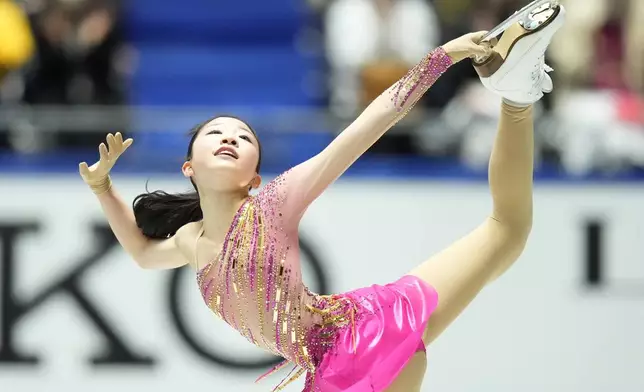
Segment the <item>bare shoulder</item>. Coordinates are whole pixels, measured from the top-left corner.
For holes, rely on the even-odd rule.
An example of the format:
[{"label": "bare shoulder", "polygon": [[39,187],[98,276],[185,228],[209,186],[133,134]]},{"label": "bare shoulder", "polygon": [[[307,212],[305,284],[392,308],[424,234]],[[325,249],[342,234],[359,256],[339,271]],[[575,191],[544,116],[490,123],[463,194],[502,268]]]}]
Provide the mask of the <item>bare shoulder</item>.
[{"label": "bare shoulder", "polygon": [[198,234],[202,226],[202,222],[192,222],[183,226],[178,230],[174,236],[175,243],[177,247],[184,256],[189,260],[191,265],[195,264],[194,263],[195,257],[195,246]]}]

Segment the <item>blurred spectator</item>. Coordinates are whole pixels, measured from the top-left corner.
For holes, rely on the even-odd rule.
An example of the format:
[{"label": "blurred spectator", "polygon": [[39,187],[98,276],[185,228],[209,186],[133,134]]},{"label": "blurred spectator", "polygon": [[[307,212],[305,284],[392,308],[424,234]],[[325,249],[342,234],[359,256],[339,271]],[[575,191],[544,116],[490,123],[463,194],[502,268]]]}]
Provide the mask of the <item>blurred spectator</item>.
[{"label": "blurred spectator", "polygon": [[123,43],[122,32],[118,22],[118,7],[115,1],[101,0],[50,0],[45,3],[43,9],[33,16],[33,28],[36,36],[38,53],[36,61],[27,74],[24,101],[30,104],[119,104],[124,102],[123,85],[123,76],[117,66]]},{"label": "blurred spectator", "polygon": [[[332,112],[341,117],[350,117],[365,107],[386,89],[398,80],[432,48],[439,44],[440,32],[438,21],[430,3],[423,0],[336,0],[328,6],[325,20],[326,50],[331,72],[331,95],[330,100]],[[389,133],[372,151],[407,153],[414,152],[408,130],[402,136]],[[396,129],[405,129],[404,122]]]},{"label": "blurred spectator", "polygon": [[[125,82],[128,70],[122,27],[120,23],[120,5],[118,0],[26,0],[21,3],[29,15],[35,47],[35,56],[19,73],[15,73],[5,83],[1,92],[4,106],[21,103],[31,106],[49,105],[58,106],[99,105],[123,105],[125,101]],[[0,148],[8,147],[16,151],[32,153],[58,147],[95,146],[102,137],[102,133],[90,132],[80,126],[67,126],[64,118],[70,117],[57,110],[47,112],[55,117],[56,121],[42,120],[42,116],[31,115],[28,111],[12,117],[5,129],[0,130]],[[124,123],[125,119],[114,118],[114,122]],[[15,38],[13,33],[2,37]],[[7,0],[0,0],[4,4]]]},{"label": "blurred spectator", "polygon": [[0,82],[7,73],[21,67],[32,57],[34,50],[34,42],[27,16],[19,6],[19,5],[12,0],[0,0]]},{"label": "blurred spectator", "polygon": [[641,93],[644,92],[644,22],[644,2],[640,0],[595,0],[591,1],[581,0],[562,0],[568,11],[567,21],[551,48],[551,53],[555,59],[560,83],[569,87],[593,87],[613,89],[630,89]]},{"label": "blurred spectator", "polygon": [[327,9],[325,26],[326,38],[326,49],[332,72],[331,84],[332,96],[332,108],[339,113],[348,115],[363,107],[390,85],[400,78],[410,67],[421,59],[431,47],[438,45],[439,33],[438,21],[430,4],[423,0],[334,0]]},{"label": "blurred spectator", "polygon": [[518,9],[524,6],[526,2],[525,0],[433,0],[432,2],[440,19],[442,28],[445,36],[444,39],[451,39],[471,31],[489,30],[512,14]]}]

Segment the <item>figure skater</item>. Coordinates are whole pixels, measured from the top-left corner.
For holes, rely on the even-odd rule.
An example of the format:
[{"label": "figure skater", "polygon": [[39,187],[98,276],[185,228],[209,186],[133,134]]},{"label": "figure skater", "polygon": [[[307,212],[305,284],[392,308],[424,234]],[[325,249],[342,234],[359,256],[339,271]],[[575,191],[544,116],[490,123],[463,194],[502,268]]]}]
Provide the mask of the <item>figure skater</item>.
[{"label": "figure skater", "polygon": [[[319,154],[278,176],[252,197],[248,192],[260,186],[260,144],[256,133],[246,122],[231,116],[218,116],[194,128],[182,172],[196,189],[193,193],[171,194],[160,191],[138,195],[131,209],[113,189],[109,173],[119,156],[132,144],[132,138],[124,141],[120,133],[107,135],[107,145],[99,145],[100,160],[90,167],[81,162],[80,175],[97,196],[110,225],[121,245],[143,269],[171,269],[189,265],[196,270],[196,278],[206,305],[250,342],[294,364],[292,372],[273,390],[280,390],[306,372],[305,391],[400,392],[420,391],[426,365],[425,347],[438,337],[487,284],[504,272],[522,253],[532,226],[533,130],[532,105],[553,88],[543,58],[547,46],[563,21],[564,9],[556,5],[545,5],[508,27],[494,47],[494,40],[482,42],[485,32],[466,34],[432,51],[402,79],[373,101],[361,115]],[[475,56],[475,66],[485,86],[503,98],[498,134],[490,160],[489,181],[494,205],[489,216],[478,228],[389,285],[376,285],[337,295],[320,295],[309,291],[302,281],[298,243],[298,225],[308,206],[362,154],[411,109],[421,96],[452,64]]]}]

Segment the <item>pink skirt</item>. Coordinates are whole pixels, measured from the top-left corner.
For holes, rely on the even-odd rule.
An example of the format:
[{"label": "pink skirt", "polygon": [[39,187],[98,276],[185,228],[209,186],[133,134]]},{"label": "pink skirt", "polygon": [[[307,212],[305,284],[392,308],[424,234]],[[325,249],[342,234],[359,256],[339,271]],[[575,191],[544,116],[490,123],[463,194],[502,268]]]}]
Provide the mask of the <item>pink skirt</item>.
[{"label": "pink skirt", "polygon": [[337,331],[334,344],[324,354],[315,372],[307,384],[312,385],[315,392],[376,392],[385,390],[395,379],[415,353],[425,349],[422,338],[430,316],[437,306],[438,296],[435,289],[417,277],[405,276],[396,282],[383,286],[375,285],[338,295],[350,299],[357,307],[355,328],[343,328]]}]

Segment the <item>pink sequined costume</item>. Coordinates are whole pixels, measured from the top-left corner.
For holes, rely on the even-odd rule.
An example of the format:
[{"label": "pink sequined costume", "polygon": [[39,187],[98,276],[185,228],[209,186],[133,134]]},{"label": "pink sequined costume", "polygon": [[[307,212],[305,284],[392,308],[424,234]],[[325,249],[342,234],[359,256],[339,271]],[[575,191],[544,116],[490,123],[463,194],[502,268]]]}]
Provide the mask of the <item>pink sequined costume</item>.
[{"label": "pink sequined costume", "polygon": [[[307,161],[284,173],[264,187],[257,196],[249,197],[238,210],[229,229],[219,255],[197,273],[198,282],[205,302],[214,313],[234,328],[250,342],[286,359],[285,364],[292,363],[295,369],[274,390],[280,390],[307,371],[305,392],[332,392],[341,391],[361,392],[382,391],[387,388],[416,352],[424,349],[422,338],[429,318],[437,304],[437,295],[434,289],[418,278],[406,276],[395,282],[384,286],[376,285],[333,296],[323,296],[310,292],[302,281],[298,240],[299,221],[308,206],[303,197],[307,191],[307,180],[315,176],[314,167]],[[441,48],[432,52],[404,78],[398,84],[393,101],[398,108],[402,108],[415,89],[427,89],[453,63]]]}]

